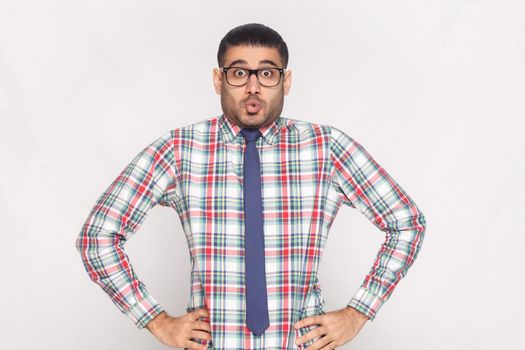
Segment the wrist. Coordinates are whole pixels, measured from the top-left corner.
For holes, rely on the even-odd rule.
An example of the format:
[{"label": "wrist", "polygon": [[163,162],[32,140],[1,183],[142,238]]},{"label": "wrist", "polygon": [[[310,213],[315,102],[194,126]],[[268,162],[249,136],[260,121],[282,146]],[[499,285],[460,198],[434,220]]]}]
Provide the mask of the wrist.
[{"label": "wrist", "polygon": [[162,329],[162,324],[164,321],[168,316],[166,312],[164,311],[163,311],[157,315],[147,323],[145,327],[152,333],[155,334],[161,327]]},{"label": "wrist", "polygon": [[346,306],[345,311],[349,314],[361,321],[363,323],[371,319],[367,316],[367,315],[357,309],[350,306]]}]

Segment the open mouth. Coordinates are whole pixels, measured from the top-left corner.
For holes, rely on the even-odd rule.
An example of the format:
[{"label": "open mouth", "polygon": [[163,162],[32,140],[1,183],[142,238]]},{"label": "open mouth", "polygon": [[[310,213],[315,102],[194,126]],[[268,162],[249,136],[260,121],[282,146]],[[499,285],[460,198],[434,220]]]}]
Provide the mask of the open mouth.
[{"label": "open mouth", "polygon": [[260,101],[253,99],[249,99],[251,100],[246,101],[245,106],[248,113],[258,113],[262,107]]}]

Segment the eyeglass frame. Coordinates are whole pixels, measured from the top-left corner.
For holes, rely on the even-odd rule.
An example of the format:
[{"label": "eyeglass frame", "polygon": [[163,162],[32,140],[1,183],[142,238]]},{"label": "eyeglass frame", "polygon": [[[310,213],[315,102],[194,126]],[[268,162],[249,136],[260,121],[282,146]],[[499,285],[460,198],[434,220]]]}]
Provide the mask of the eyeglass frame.
[{"label": "eyeglass frame", "polygon": [[[256,69],[250,69],[242,67],[235,66],[232,66],[228,67],[221,67],[221,69],[224,74],[226,78],[227,83],[231,86],[236,87],[240,87],[245,86],[248,82],[252,74],[255,74],[257,81],[261,86],[266,87],[274,87],[279,85],[286,70],[286,68],[272,67],[267,67]],[[238,68],[243,70],[248,71],[248,77],[245,83],[241,85],[234,85],[229,82],[227,76],[227,71],[232,68]],[[277,69],[279,72],[279,81],[274,85],[268,85],[262,84],[259,78],[258,73],[258,72],[262,70],[266,70],[267,69]]]}]

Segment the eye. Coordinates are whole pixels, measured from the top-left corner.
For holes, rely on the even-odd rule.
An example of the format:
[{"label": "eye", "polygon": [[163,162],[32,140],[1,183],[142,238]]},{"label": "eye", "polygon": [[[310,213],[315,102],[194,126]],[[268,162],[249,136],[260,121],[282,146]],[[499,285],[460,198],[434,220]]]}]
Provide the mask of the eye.
[{"label": "eye", "polygon": [[234,74],[235,77],[243,77],[246,73],[246,71],[241,69],[236,69],[233,74]]},{"label": "eye", "polygon": [[262,77],[267,78],[271,77],[273,73],[272,70],[268,69],[264,70],[263,69],[260,73]]}]

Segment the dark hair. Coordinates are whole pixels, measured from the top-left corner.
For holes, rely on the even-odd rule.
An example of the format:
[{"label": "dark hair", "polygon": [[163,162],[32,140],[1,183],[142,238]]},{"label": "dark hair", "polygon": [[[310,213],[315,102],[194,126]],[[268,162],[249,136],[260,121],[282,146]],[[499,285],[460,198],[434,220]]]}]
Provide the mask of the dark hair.
[{"label": "dark hair", "polygon": [[227,49],[233,46],[258,46],[276,48],[286,69],[288,62],[288,50],[286,44],[279,33],[272,29],[262,24],[256,23],[249,23],[231,29],[223,38],[220,43],[217,55],[218,64],[221,68],[224,63],[224,57]]}]

